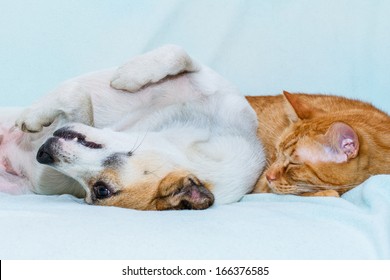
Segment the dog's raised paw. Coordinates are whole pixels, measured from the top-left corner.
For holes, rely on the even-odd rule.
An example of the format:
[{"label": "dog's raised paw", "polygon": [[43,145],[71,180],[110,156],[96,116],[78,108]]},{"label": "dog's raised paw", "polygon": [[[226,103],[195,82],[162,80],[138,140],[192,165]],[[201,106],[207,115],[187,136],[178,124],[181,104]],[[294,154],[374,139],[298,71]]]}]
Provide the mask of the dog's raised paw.
[{"label": "dog's raised paw", "polygon": [[157,79],[153,77],[153,74],[144,72],[141,65],[139,65],[139,61],[135,60],[117,69],[117,70],[111,80],[111,86],[116,89],[121,90],[125,90],[132,93],[136,92],[145,86],[153,82]]},{"label": "dog's raised paw", "polygon": [[43,127],[46,127],[51,125],[54,120],[54,118],[50,118],[35,110],[32,110],[28,108],[23,112],[22,113],[18,119],[16,120],[15,125],[17,127],[24,132],[33,133],[37,133],[41,131],[42,131]]},{"label": "dog's raised paw", "polygon": [[169,76],[173,76],[180,73],[198,71],[199,67],[188,55],[182,48],[174,45],[166,45],[142,55],[137,56],[135,57],[127,63],[117,69],[111,80],[111,86],[116,89],[121,90],[125,90],[129,92],[135,92],[150,84],[156,83]]},{"label": "dog's raised paw", "polygon": [[111,86],[116,89],[121,90],[125,90],[129,92],[136,92],[142,88],[152,83],[158,82],[162,77],[163,79],[166,73],[159,73],[158,65],[154,66],[153,65],[149,66],[150,62],[147,61],[145,62],[137,56],[135,59],[124,65],[118,68],[111,80]]}]

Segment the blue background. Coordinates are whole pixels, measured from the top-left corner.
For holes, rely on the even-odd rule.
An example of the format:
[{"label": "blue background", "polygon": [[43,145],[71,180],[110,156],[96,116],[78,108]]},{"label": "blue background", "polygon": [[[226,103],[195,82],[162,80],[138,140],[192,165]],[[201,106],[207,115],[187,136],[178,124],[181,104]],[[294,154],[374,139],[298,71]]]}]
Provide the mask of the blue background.
[{"label": "blue background", "polygon": [[166,43],[180,44],[194,57],[213,68],[237,85],[244,94],[279,94],[283,89],[295,92],[330,93],[367,100],[390,113],[390,17],[390,1],[336,0],[317,1],[301,0],[293,1],[279,0],[275,1],[201,0],[133,0],[97,1],[85,0],[71,1],[55,0],[0,0],[0,106],[26,106],[66,79],[88,72],[119,65],[133,56]]}]

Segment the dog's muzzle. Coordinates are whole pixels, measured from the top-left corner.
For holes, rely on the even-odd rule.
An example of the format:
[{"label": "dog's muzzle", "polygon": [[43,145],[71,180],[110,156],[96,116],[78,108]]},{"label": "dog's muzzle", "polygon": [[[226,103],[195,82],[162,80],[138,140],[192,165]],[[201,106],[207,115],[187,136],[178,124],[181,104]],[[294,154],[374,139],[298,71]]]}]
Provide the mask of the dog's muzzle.
[{"label": "dog's muzzle", "polygon": [[42,164],[52,164],[58,161],[58,151],[55,150],[58,149],[58,140],[61,139],[67,141],[73,141],[71,142],[82,146],[89,149],[100,149],[104,146],[101,144],[86,140],[86,136],[73,130],[68,127],[63,127],[54,132],[53,137],[49,138],[39,149],[36,156],[37,161]]}]

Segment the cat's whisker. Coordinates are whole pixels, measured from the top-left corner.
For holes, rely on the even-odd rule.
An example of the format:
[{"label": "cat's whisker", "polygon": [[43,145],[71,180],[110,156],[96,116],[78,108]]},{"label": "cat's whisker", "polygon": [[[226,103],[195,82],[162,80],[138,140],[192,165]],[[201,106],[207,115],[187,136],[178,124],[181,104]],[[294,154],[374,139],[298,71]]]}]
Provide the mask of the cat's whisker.
[{"label": "cat's whisker", "polygon": [[355,184],[349,184],[341,186],[324,185],[304,184],[297,184],[296,187],[299,192],[308,192],[315,191],[330,190],[334,190],[338,192],[343,192],[347,191],[352,188],[356,186]]}]

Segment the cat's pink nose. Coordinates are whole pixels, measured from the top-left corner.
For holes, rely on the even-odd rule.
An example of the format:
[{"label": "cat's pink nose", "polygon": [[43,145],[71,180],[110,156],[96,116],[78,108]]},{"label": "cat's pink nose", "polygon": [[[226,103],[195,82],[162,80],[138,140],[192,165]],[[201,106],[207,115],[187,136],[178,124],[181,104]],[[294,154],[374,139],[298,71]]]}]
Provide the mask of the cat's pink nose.
[{"label": "cat's pink nose", "polygon": [[268,182],[270,183],[277,180],[278,179],[278,175],[277,172],[267,171],[269,172],[266,172],[265,176]]}]

